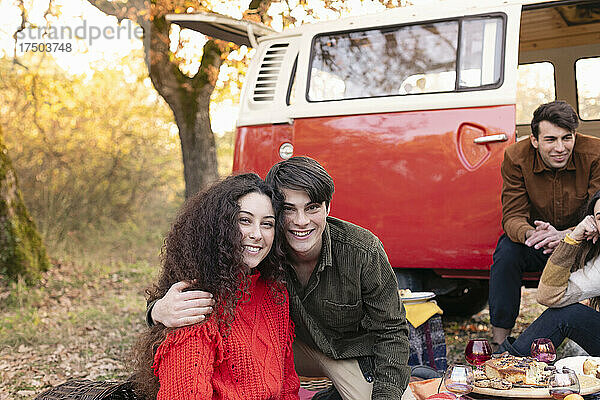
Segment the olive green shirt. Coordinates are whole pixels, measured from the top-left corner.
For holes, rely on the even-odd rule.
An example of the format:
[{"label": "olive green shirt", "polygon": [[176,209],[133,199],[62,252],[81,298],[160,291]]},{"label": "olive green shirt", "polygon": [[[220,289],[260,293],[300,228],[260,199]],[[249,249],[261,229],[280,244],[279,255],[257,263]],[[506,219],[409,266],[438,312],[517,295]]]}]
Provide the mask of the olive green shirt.
[{"label": "olive green shirt", "polygon": [[290,300],[290,313],[296,328],[296,337],[333,359],[351,359],[369,356],[373,358],[375,368],[374,373],[373,399],[399,399],[406,388],[410,377],[410,369],[407,365],[409,350],[408,331],[404,308],[398,294],[396,279],[380,240],[368,230],[332,217],[328,217],[319,261],[306,286],[302,287],[292,267],[287,268],[288,289]]}]

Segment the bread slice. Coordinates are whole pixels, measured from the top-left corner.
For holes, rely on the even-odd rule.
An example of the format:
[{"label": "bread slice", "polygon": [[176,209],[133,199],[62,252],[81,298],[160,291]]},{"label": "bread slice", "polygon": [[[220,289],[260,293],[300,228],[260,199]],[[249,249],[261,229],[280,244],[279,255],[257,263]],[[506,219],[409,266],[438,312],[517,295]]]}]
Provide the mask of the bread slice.
[{"label": "bread slice", "polygon": [[503,379],[499,379],[495,378],[497,379],[491,379],[490,381],[490,385],[493,389],[502,390],[510,390],[512,387],[512,383],[507,380]]},{"label": "bread slice", "polygon": [[595,378],[594,376],[586,375],[578,375],[578,379],[580,384],[580,388],[583,390],[592,387],[597,387],[600,383],[599,379]]},{"label": "bread slice", "polygon": [[517,357],[509,355],[505,353],[501,357],[489,359],[484,365],[486,374],[490,379],[504,379],[514,384],[519,384],[536,385],[543,384],[543,371],[548,364],[536,361],[529,357]]},{"label": "bread slice", "polygon": [[600,366],[600,364],[596,361],[592,359],[586,359],[583,364],[583,372],[585,375],[589,375],[596,376],[597,378],[597,373]]}]

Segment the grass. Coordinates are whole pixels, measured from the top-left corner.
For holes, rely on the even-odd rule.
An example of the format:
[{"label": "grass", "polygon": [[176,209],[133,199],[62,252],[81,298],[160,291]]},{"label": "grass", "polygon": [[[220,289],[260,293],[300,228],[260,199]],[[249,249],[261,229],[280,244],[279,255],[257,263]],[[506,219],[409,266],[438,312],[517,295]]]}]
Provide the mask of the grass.
[{"label": "grass", "polygon": [[0,305],[0,400],[29,398],[49,387],[61,383],[70,378],[86,377],[90,379],[122,379],[130,374],[124,361],[138,333],[143,329],[145,307],[144,290],[152,281],[158,268],[145,260],[134,263],[80,264],[70,262],[56,263],[37,286],[29,287],[19,282],[0,288],[0,296],[5,299]]}]

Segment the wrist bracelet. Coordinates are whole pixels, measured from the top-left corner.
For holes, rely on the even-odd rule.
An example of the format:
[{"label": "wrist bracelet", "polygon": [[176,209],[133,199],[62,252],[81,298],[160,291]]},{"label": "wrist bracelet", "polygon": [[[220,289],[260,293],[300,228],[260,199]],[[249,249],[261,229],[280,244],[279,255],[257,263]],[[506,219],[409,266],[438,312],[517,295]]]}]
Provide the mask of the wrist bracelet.
[{"label": "wrist bracelet", "polygon": [[565,243],[572,245],[578,245],[582,242],[574,239],[567,233],[565,236],[565,238],[563,239]]}]

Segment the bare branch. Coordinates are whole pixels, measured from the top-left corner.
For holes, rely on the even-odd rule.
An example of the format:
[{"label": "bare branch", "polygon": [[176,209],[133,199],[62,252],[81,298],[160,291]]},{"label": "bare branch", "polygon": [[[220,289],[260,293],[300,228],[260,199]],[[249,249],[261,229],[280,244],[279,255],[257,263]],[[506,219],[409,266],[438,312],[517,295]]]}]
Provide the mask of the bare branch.
[{"label": "bare branch", "polygon": [[223,60],[222,55],[226,50],[226,45],[222,41],[208,40],[203,48],[203,54],[200,67],[197,73],[192,80],[194,87],[198,89],[206,85],[207,84],[211,86],[210,90],[211,94],[218,78],[219,70]]},{"label": "bare branch", "polygon": [[256,15],[259,17],[259,21],[265,24],[270,25],[271,20],[272,18],[268,16],[267,11],[271,4],[273,0],[251,0],[249,4],[248,9],[243,13],[246,15]]},{"label": "bare branch", "polygon": [[150,46],[144,45],[144,49],[146,53],[146,59],[151,80],[154,86],[162,97],[170,104],[176,104],[179,102],[178,89],[182,83],[189,82],[189,78],[179,71],[177,64],[170,59],[170,54],[169,26],[164,17],[155,18],[150,22],[151,28]]},{"label": "bare branch", "polygon": [[19,33],[23,31],[26,27],[27,17],[27,13],[25,5],[23,0],[19,0],[17,3],[18,8],[20,9],[21,15],[21,23],[17,30],[15,31],[13,35],[14,43],[13,53],[13,57],[16,61],[17,57],[17,37]]},{"label": "bare branch", "polygon": [[44,20],[48,23],[48,19],[46,18],[50,15],[55,16],[57,16],[54,12],[52,8],[54,0],[49,0],[48,2],[48,6],[43,16]]},{"label": "bare branch", "polygon": [[116,17],[119,23],[125,18],[128,7],[128,1],[118,1],[96,0],[88,0],[88,2],[99,10],[108,15],[111,15]]},{"label": "bare branch", "polygon": [[24,64],[17,59],[15,53],[15,57],[13,57],[12,63],[15,65],[19,66],[25,69],[25,70],[29,70],[29,67]]}]

